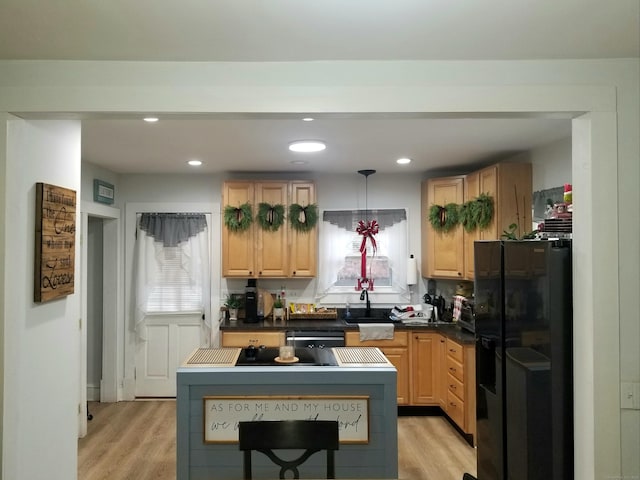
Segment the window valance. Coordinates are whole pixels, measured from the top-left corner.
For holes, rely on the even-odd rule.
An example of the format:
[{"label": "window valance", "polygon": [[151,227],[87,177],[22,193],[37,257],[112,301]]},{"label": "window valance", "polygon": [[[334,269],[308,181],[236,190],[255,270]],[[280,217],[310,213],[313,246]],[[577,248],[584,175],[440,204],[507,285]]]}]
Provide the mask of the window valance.
[{"label": "window valance", "polygon": [[206,217],[204,214],[188,213],[142,213],[139,224],[140,228],[150,236],[152,236],[156,242],[161,242],[166,247],[175,247],[200,233],[206,229],[207,225]]},{"label": "window valance", "polygon": [[355,231],[360,220],[371,220],[375,219],[379,225],[379,230],[383,230],[396,224],[406,220],[406,209],[385,209],[383,210],[345,210],[339,211],[335,210],[323,212],[323,220],[348,231]]}]

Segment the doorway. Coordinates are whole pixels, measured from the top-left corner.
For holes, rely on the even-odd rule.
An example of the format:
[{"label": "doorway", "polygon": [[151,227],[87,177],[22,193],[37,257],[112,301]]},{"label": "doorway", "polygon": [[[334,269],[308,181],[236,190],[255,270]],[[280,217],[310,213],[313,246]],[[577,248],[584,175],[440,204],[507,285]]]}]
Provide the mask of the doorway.
[{"label": "doorway", "polygon": [[104,231],[103,224],[105,220],[99,217],[88,216],[87,251],[87,314],[86,319],[87,353],[87,401],[100,401],[100,384],[102,379],[103,323],[103,239]]}]

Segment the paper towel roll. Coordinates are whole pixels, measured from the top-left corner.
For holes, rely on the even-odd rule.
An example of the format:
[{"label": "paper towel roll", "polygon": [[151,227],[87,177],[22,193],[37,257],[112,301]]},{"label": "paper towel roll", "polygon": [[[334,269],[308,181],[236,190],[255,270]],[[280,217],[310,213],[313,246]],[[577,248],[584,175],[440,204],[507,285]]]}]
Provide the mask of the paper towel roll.
[{"label": "paper towel roll", "polygon": [[417,284],[417,264],[416,260],[412,254],[407,263],[407,285],[413,285]]}]

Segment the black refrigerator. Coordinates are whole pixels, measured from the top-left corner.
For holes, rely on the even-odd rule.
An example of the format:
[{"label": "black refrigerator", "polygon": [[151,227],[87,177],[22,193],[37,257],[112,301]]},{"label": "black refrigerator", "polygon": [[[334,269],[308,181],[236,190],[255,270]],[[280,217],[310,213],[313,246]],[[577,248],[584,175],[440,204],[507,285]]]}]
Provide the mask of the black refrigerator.
[{"label": "black refrigerator", "polygon": [[573,394],[572,349],[572,277],[570,240],[538,241],[477,241],[474,246],[475,264],[475,280],[474,285],[475,307],[477,421],[477,480],[573,480]]}]

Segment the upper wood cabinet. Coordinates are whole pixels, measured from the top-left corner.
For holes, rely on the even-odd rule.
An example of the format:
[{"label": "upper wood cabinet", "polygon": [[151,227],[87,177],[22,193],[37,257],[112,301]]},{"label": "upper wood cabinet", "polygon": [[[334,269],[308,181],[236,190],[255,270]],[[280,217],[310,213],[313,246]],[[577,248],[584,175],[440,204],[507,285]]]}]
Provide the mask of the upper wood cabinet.
[{"label": "upper wood cabinet", "polygon": [[[255,276],[255,230],[253,227],[241,232],[236,232],[227,228],[223,220],[222,225],[222,253],[223,275],[231,277],[251,277]],[[228,205],[238,207],[245,203],[254,204],[254,182],[244,181],[242,182],[225,182],[223,186],[223,201],[222,206],[223,210]]]},{"label": "upper wood cabinet", "polygon": [[[242,232],[230,231],[222,221],[222,270],[225,277],[281,278],[292,277],[312,277],[316,275],[317,235],[317,227],[308,232],[298,232],[290,228],[288,220],[275,232],[263,230],[255,220],[250,228]],[[315,187],[312,182],[294,181],[228,181],[223,184],[223,209],[229,205],[237,207],[245,203],[250,203],[255,217],[260,203],[279,204],[284,206],[286,213],[290,204],[295,203],[305,206],[315,202]]]},{"label": "upper wood cabinet", "polygon": [[[532,224],[532,173],[531,164],[523,163],[499,163],[471,173],[465,176],[459,176],[430,179],[423,182],[422,214],[423,220],[423,271],[427,277],[451,278],[474,280],[474,241],[479,240],[497,240],[512,223],[520,225],[519,236],[531,230]],[[486,229],[466,233],[460,225],[447,234],[435,232],[427,220],[430,206],[434,204],[445,206],[446,202],[462,203],[474,199],[482,193],[490,195],[494,201],[494,212],[492,222]],[[461,200],[449,200],[455,196]]]},{"label": "upper wood cabinet", "polygon": [[422,220],[424,236],[422,243],[422,272],[425,272],[427,277],[463,278],[464,268],[464,237],[462,228],[455,228],[446,233],[435,231],[428,219],[430,206],[434,204],[444,206],[450,203],[461,204],[464,200],[464,176],[429,179],[422,183]]},{"label": "upper wood cabinet", "polygon": [[[317,270],[317,227],[309,232],[300,232],[289,227],[290,243],[289,260],[289,269],[288,274],[292,277],[315,277]],[[316,194],[315,189],[315,184],[311,182],[293,181],[289,185],[289,196],[291,204],[297,204],[303,207],[315,203]]]}]

